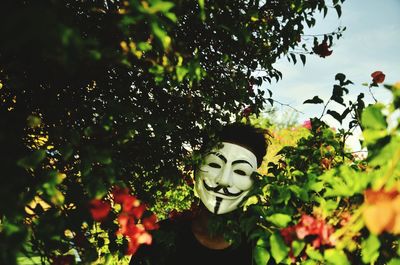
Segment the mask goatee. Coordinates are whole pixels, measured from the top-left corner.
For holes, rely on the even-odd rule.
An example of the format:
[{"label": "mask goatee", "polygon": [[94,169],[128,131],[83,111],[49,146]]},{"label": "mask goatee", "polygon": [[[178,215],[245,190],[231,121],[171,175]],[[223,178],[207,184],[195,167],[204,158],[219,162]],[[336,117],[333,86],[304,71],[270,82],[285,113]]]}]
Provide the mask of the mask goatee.
[{"label": "mask goatee", "polygon": [[219,197],[216,197],[216,204],[214,208],[214,213],[217,214],[220,207],[220,205],[223,199]]}]

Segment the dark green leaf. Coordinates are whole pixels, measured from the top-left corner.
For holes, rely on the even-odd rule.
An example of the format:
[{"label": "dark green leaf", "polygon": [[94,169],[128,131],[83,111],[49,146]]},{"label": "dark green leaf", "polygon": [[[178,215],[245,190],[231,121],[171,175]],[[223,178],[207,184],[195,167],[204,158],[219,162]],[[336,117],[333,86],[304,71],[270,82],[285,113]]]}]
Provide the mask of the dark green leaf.
[{"label": "dark green leaf", "polygon": [[40,163],[46,156],[46,151],[44,150],[35,150],[29,155],[19,160],[18,159],[17,165],[26,169],[32,169],[37,167]]},{"label": "dark green leaf", "polygon": [[324,102],[324,101],[317,96],[315,96],[311,99],[309,99],[303,102],[303,104],[320,104]]},{"label": "dark green leaf", "polygon": [[338,73],[337,75],[336,73],[335,80],[337,80],[341,83],[339,84],[343,84],[345,80],[346,76],[344,74],[340,73]]},{"label": "dark green leaf", "polygon": [[334,118],[341,123],[342,123],[342,116],[337,112],[332,110],[328,110],[327,113],[328,114],[332,116]]},{"label": "dark green leaf", "polygon": [[300,58],[303,64],[304,66],[306,62],[306,56],[304,54],[300,54]]}]

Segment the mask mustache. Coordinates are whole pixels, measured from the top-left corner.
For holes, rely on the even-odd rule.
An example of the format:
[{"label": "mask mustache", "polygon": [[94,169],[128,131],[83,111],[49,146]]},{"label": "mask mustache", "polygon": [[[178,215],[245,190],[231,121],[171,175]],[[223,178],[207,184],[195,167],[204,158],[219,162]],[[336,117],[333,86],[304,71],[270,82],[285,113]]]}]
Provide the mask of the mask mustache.
[{"label": "mask mustache", "polygon": [[[235,197],[241,194],[244,191],[238,191],[240,192],[234,193],[230,192],[226,186],[218,185],[216,187],[212,187],[208,186],[204,180],[203,179],[204,187],[207,189],[205,190],[216,192],[214,193],[219,193],[224,195],[229,196]],[[219,192],[222,190],[224,192]]]}]

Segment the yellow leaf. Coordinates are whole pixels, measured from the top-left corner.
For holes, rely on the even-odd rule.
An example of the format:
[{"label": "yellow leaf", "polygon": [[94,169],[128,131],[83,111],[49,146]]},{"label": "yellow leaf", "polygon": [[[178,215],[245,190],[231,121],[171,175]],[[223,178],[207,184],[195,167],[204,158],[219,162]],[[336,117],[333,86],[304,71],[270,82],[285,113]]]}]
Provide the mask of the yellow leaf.
[{"label": "yellow leaf", "polygon": [[381,234],[384,230],[393,225],[394,220],[395,216],[394,211],[390,202],[384,201],[385,202],[380,202],[373,205],[369,205],[367,204],[365,209],[363,213],[363,217],[365,222],[366,227],[370,230],[370,232],[377,235]]}]

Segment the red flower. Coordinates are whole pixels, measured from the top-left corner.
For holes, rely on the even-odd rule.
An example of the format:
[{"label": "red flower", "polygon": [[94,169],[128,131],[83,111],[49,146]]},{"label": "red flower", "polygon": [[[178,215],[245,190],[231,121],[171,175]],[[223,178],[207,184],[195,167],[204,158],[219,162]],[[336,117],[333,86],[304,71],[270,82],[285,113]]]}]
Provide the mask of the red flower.
[{"label": "red flower", "polygon": [[248,117],[252,112],[252,111],[251,107],[246,107],[242,112],[242,116],[244,117]]},{"label": "red flower", "polygon": [[330,51],[328,45],[326,41],[323,41],[321,44],[317,45],[316,44],[313,48],[314,53],[318,55],[323,58],[327,57],[325,56],[330,56],[332,53],[331,49]]},{"label": "red flower", "polygon": [[151,230],[158,229],[159,227],[159,225],[157,223],[157,218],[155,214],[154,214],[149,217],[143,219],[142,222],[142,223],[146,229],[147,230]]},{"label": "red flower", "polygon": [[300,221],[296,226],[296,234],[299,239],[303,239],[308,236],[317,236],[312,240],[312,245],[314,248],[318,248],[323,245],[334,245],[330,240],[330,235],[334,232],[331,226],[326,224],[324,220],[317,219],[311,216],[307,215],[303,215],[300,220]]},{"label": "red flower", "polygon": [[300,220],[298,224],[293,226],[282,229],[280,232],[286,244],[291,245],[294,240],[299,239],[311,240],[311,244],[314,248],[318,248],[322,246],[331,246],[334,244],[330,239],[331,234],[334,232],[332,226],[326,224],[324,220],[317,219],[312,216],[306,215],[302,215]]},{"label": "red flower", "polygon": [[135,207],[131,209],[128,213],[134,216],[135,218],[140,219],[142,216],[147,207],[145,204],[141,204],[137,207]]},{"label": "red flower", "polygon": [[133,235],[139,232],[139,230],[140,230],[136,224],[135,220],[133,217],[123,213],[119,215],[117,219],[120,226],[120,228],[117,233],[121,234],[125,236]]},{"label": "red flower", "polygon": [[140,206],[140,201],[135,197],[131,195],[126,195],[128,196],[124,196],[122,203],[122,211],[125,212],[129,212],[133,210],[135,208],[139,206]]},{"label": "red flower", "polygon": [[146,244],[150,245],[152,242],[152,236],[148,233],[143,230],[131,236],[129,236],[127,237],[128,241],[128,249],[127,247],[126,255],[133,255],[137,250],[140,244]]},{"label": "red flower", "polygon": [[103,201],[99,199],[94,199],[89,202],[89,209],[93,219],[96,221],[103,221],[108,215],[111,209],[111,205],[107,202]]},{"label": "red flower", "polygon": [[281,229],[280,233],[284,240],[287,245],[291,245],[292,242],[296,239],[295,226],[292,226],[288,227]]},{"label": "red flower", "polygon": [[114,200],[115,203],[122,204],[126,199],[126,198],[130,196],[129,194],[129,190],[130,189],[126,188],[115,187],[112,192],[112,193]]},{"label": "red flower", "polygon": [[372,73],[371,75],[372,79],[373,77],[372,82],[375,84],[383,83],[385,79],[385,74],[381,71],[376,71]]}]

